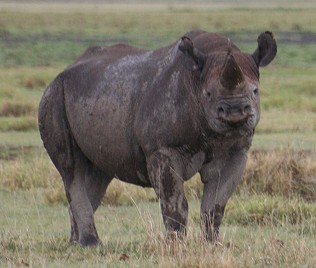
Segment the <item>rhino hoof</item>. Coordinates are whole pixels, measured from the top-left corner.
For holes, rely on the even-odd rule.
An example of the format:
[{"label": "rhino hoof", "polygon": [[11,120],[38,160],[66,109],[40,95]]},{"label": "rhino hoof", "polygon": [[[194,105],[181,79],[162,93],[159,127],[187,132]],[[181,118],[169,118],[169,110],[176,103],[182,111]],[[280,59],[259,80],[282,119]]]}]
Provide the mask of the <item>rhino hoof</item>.
[{"label": "rhino hoof", "polygon": [[99,239],[92,235],[88,235],[84,237],[83,237],[77,242],[80,246],[85,247],[90,247],[103,246],[103,244],[100,239]]}]

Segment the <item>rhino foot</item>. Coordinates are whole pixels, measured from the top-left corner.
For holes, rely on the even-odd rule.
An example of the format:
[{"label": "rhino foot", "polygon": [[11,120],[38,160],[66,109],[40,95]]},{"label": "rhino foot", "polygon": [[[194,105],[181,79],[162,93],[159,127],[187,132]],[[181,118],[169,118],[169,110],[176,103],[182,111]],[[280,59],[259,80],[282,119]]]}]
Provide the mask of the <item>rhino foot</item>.
[{"label": "rhino foot", "polygon": [[83,237],[78,241],[72,242],[75,244],[77,244],[83,247],[92,247],[103,246],[103,245],[102,241],[98,238],[97,238],[93,235],[85,235],[87,236]]}]

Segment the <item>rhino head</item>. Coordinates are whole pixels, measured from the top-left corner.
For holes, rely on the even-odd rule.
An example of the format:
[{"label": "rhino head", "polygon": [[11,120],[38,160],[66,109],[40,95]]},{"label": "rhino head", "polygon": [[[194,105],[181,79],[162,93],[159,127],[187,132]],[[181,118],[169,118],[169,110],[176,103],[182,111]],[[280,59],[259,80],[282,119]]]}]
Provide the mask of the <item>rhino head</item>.
[{"label": "rhino head", "polygon": [[260,109],[259,68],[268,65],[274,58],[277,52],[277,48],[276,43],[271,32],[264,32],[258,36],[258,46],[253,54],[243,53],[227,39],[223,50],[223,44],[219,50],[211,51],[205,44],[201,51],[194,46],[190,38],[184,36],[181,41],[179,48],[184,54],[193,60],[194,70],[199,72],[199,87],[197,94],[204,111],[205,117],[211,130],[222,134],[234,132],[244,133],[254,130],[260,118]]}]

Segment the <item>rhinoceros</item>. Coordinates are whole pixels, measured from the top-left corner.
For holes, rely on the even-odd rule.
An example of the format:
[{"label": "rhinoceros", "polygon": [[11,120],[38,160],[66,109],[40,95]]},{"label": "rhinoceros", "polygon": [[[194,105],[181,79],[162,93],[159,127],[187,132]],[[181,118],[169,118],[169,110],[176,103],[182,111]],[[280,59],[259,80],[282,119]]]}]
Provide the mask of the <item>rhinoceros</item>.
[{"label": "rhinoceros", "polygon": [[248,151],[260,116],[259,89],[259,68],[268,65],[274,58],[277,52],[277,45],[272,33],[267,31],[258,36],[258,46],[252,54],[244,53],[227,38],[217,34],[196,30],[187,33],[176,42],[166,47],[155,50],[144,50],[125,44],[119,44],[111,46],[98,46],[89,48],[71,65],[58,75],[45,91],[39,106],[39,129],[44,146],[62,178],[68,202],[71,225],[71,242],[86,246],[97,245],[101,243],[96,230],[93,216],[101,201],[109,184],[113,178],[144,187],[152,187],[159,198],[166,234],[185,236],[188,216],[188,204],[184,191],[184,183],[199,171],[204,188],[201,203],[201,222],[203,238],[208,241],[216,241],[226,204],[243,175]]}]

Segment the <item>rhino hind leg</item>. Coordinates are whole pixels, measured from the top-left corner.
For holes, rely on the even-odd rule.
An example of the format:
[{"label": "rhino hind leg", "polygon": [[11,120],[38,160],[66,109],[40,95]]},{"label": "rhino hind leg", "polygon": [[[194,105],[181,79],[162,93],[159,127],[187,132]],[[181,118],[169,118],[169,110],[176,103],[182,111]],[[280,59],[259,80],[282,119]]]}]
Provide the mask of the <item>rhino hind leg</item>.
[{"label": "rhino hind leg", "polygon": [[71,229],[70,240],[68,241],[72,244],[74,244],[78,243],[79,239],[79,232],[77,224],[73,215],[72,212],[70,205],[68,207],[68,211],[70,219]]},{"label": "rhino hind leg", "polygon": [[[107,188],[112,179],[104,174],[104,173],[94,166],[90,165],[86,170],[85,179],[85,187],[88,198],[93,210],[93,214],[95,212],[101,203],[102,199],[103,198]],[[79,243],[79,232],[78,228],[77,223],[74,217],[70,205],[69,208],[69,213],[71,225],[71,234],[70,243]]]},{"label": "rhino hind leg", "polygon": [[69,204],[69,210],[71,225],[71,241],[76,242],[84,246],[98,245],[100,242],[95,226],[93,215],[99,204],[109,182],[105,176],[104,181],[100,181],[101,172],[93,167],[89,161],[83,154],[73,138],[69,127],[63,102],[63,87],[61,77],[57,77],[45,92],[39,107],[39,128],[44,145],[52,161],[58,170],[63,180],[66,193]]},{"label": "rhino hind leg", "polygon": [[188,204],[184,192],[183,169],[180,158],[179,159],[176,151],[169,149],[164,149],[153,154],[147,161],[147,167],[152,185],[159,199],[164,223],[167,233],[168,238],[183,237],[186,233],[186,229],[188,213]]},{"label": "rhino hind leg", "polygon": [[86,171],[85,184],[86,191],[88,195],[88,197],[93,209],[93,212],[95,212],[101,203],[102,199],[104,196],[107,188],[113,178],[109,176],[108,176],[102,171],[96,167],[91,165]]},{"label": "rhino hind leg", "polygon": [[77,242],[83,246],[90,246],[99,244],[100,242],[96,229],[93,216],[94,212],[93,207],[89,199],[88,192],[85,185],[86,174],[88,167],[87,161],[83,160],[75,161],[74,168],[73,177],[69,176],[63,178],[68,199],[70,207],[70,217],[72,228],[71,238],[73,242]]},{"label": "rhino hind leg", "polygon": [[[108,186],[112,179],[109,179],[104,173],[94,166],[88,164],[85,168],[85,178],[84,182],[85,186],[85,192],[91,205],[93,215],[101,203],[103,197]],[[88,239],[80,237],[80,231],[77,221],[81,219],[74,216],[73,210],[75,210],[74,206],[69,205],[68,211],[70,219],[71,228],[70,237],[70,244],[76,244],[78,243],[84,246],[89,246],[95,244],[101,244],[94,226],[94,223],[91,224],[92,228],[90,231],[93,235],[84,236],[89,238]],[[69,204],[75,205],[72,196],[68,190],[66,190]],[[89,208],[84,209],[87,211],[91,211],[90,205]],[[97,239],[93,239],[94,236]],[[85,203],[89,204],[87,201]]]},{"label": "rhino hind leg", "polygon": [[[74,181],[72,181],[70,186],[66,190],[69,203],[69,213],[71,225],[71,234],[70,243],[78,243],[83,246],[101,245],[102,244],[98,236],[93,219],[93,215],[99,206],[107,188],[112,179],[105,174],[86,160],[79,169],[79,174],[74,177]],[[74,192],[70,192],[72,188]]]}]

